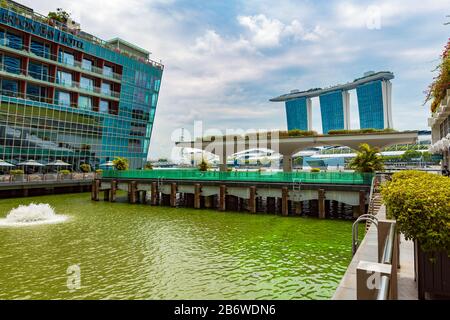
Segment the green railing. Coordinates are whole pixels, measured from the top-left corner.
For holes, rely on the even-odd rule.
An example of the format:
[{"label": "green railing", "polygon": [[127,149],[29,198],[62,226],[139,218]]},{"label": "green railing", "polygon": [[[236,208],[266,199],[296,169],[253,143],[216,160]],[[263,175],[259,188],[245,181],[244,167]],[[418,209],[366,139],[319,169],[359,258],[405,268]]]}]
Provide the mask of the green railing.
[{"label": "green railing", "polygon": [[126,171],[110,170],[103,171],[102,178],[144,179],[163,179],[186,180],[201,180],[240,181],[271,182],[281,182],[320,183],[343,184],[370,185],[374,174],[370,173],[338,172],[320,172],[316,173],[306,172],[289,172],[291,173],[277,172],[233,171],[229,172],[210,171],[204,172],[196,170],[181,170],[130,170]]}]

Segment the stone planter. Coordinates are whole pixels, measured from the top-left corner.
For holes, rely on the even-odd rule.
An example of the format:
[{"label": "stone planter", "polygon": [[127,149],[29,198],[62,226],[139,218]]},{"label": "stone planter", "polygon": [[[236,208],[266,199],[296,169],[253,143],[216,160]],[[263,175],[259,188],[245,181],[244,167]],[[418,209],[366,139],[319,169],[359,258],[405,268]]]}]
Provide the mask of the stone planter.
[{"label": "stone planter", "polygon": [[71,180],[71,174],[60,174],[60,179],[63,180]]},{"label": "stone planter", "polygon": [[24,182],[26,181],[26,177],[25,174],[15,174],[17,175],[13,175],[13,181],[18,182]]},{"label": "stone planter", "polygon": [[450,257],[446,251],[442,251],[434,253],[424,252],[421,248],[417,241],[414,242],[415,260],[415,267],[416,279],[418,287],[418,298],[422,300],[426,298],[431,299],[444,297],[449,300],[450,296]]}]

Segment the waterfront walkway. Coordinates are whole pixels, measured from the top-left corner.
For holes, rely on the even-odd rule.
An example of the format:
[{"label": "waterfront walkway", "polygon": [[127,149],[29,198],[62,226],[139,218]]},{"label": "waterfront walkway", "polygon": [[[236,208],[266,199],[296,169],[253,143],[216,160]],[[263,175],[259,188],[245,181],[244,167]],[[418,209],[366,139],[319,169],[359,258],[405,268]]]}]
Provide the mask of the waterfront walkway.
[{"label": "waterfront walkway", "polygon": [[[378,258],[378,253],[377,228],[372,224],[365,236],[353,258],[333,297],[332,300],[356,300],[356,269],[360,261],[370,261],[377,262]],[[401,235],[400,242],[400,268],[398,271],[398,300],[418,300],[417,284],[414,280],[414,249],[412,240],[405,240],[403,235]],[[385,207],[383,204],[378,212],[377,217],[380,219],[386,219],[386,214]]]}]

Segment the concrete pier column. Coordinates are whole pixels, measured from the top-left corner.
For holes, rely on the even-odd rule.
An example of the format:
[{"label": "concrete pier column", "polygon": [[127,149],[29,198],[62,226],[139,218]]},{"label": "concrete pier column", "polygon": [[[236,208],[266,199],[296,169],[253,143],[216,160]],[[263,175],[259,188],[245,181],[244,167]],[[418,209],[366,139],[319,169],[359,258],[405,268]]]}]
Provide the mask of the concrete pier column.
[{"label": "concrete pier column", "polygon": [[170,201],[170,205],[173,207],[177,206],[176,205],[177,186],[177,184],[176,183],[172,183],[171,186]]},{"label": "concrete pier column", "polygon": [[353,218],[356,219],[360,216],[360,206],[352,206],[352,208]]},{"label": "concrete pier column", "polygon": [[146,204],[147,202],[147,191],[143,190],[142,192],[141,190],[141,202],[142,204]]},{"label": "concrete pier column", "polygon": [[135,204],[137,201],[137,185],[136,181],[131,181],[129,185],[129,201],[130,203]]},{"label": "concrete pier column", "polygon": [[302,213],[302,203],[301,201],[297,201],[296,203],[295,201],[295,215],[301,215]]},{"label": "concrete pier column", "polygon": [[364,190],[360,190],[359,193],[359,199],[360,215],[366,214],[365,213],[365,200],[366,194]]},{"label": "concrete pier column", "polygon": [[194,184],[194,208],[199,209],[201,208],[201,185],[199,183],[195,183],[197,184]]},{"label": "concrete pier column", "polygon": [[95,190],[94,195],[94,199],[92,200],[99,201],[99,195],[101,183],[99,179],[95,179],[94,184],[95,184],[94,189]]},{"label": "concrete pier column", "polygon": [[218,210],[221,211],[225,211],[226,209],[226,186],[224,185],[220,185],[219,188],[219,203]]},{"label": "concrete pier column", "polygon": [[318,205],[319,217],[320,219],[324,219],[325,217],[325,190],[323,189],[319,189],[318,192]]},{"label": "concrete pier column", "polygon": [[282,187],[282,191],[281,206],[281,212],[283,216],[287,216],[288,214],[288,206],[289,192],[287,187]]},{"label": "concrete pier column", "polygon": [[156,182],[152,182],[151,185],[151,199],[150,204],[153,205],[157,205],[158,203],[158,187]]},{"label": "concrete pier column", "polygon": [[249,189],[249,192],[248,209],[250,212],[251,213],[256,213],[257,206],[256,203],[256,188],[255,186],[251,186]]},{"label": "concrete pier column", "polygon": [[283,172],[292,172],[292,155],[283,154]]},{"label": "concrete pier column", "polygon": [[117,185],[117,180],[112,180],[111,184],[110,195],[110,202],[114,202],[116,201]]}]

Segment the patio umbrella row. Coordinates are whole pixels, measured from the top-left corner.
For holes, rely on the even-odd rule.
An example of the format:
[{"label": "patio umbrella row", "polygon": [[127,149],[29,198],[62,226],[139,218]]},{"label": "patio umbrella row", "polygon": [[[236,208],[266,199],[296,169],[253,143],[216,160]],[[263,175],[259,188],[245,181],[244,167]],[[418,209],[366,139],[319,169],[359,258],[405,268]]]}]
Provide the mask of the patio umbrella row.
[{"label": "patio umbrella row", "polygon": [[[34,160],[26,160],[28,161],[21,162],[16,165],[21,166],[33,166],[37,167],[50,166],[71,166],[71,164],[65,162],[60,160],[57,160],[46,165],[45,165]],[[0,167],[13,167],[16,166],[12,164],[3,160],[0,160]]]}]

